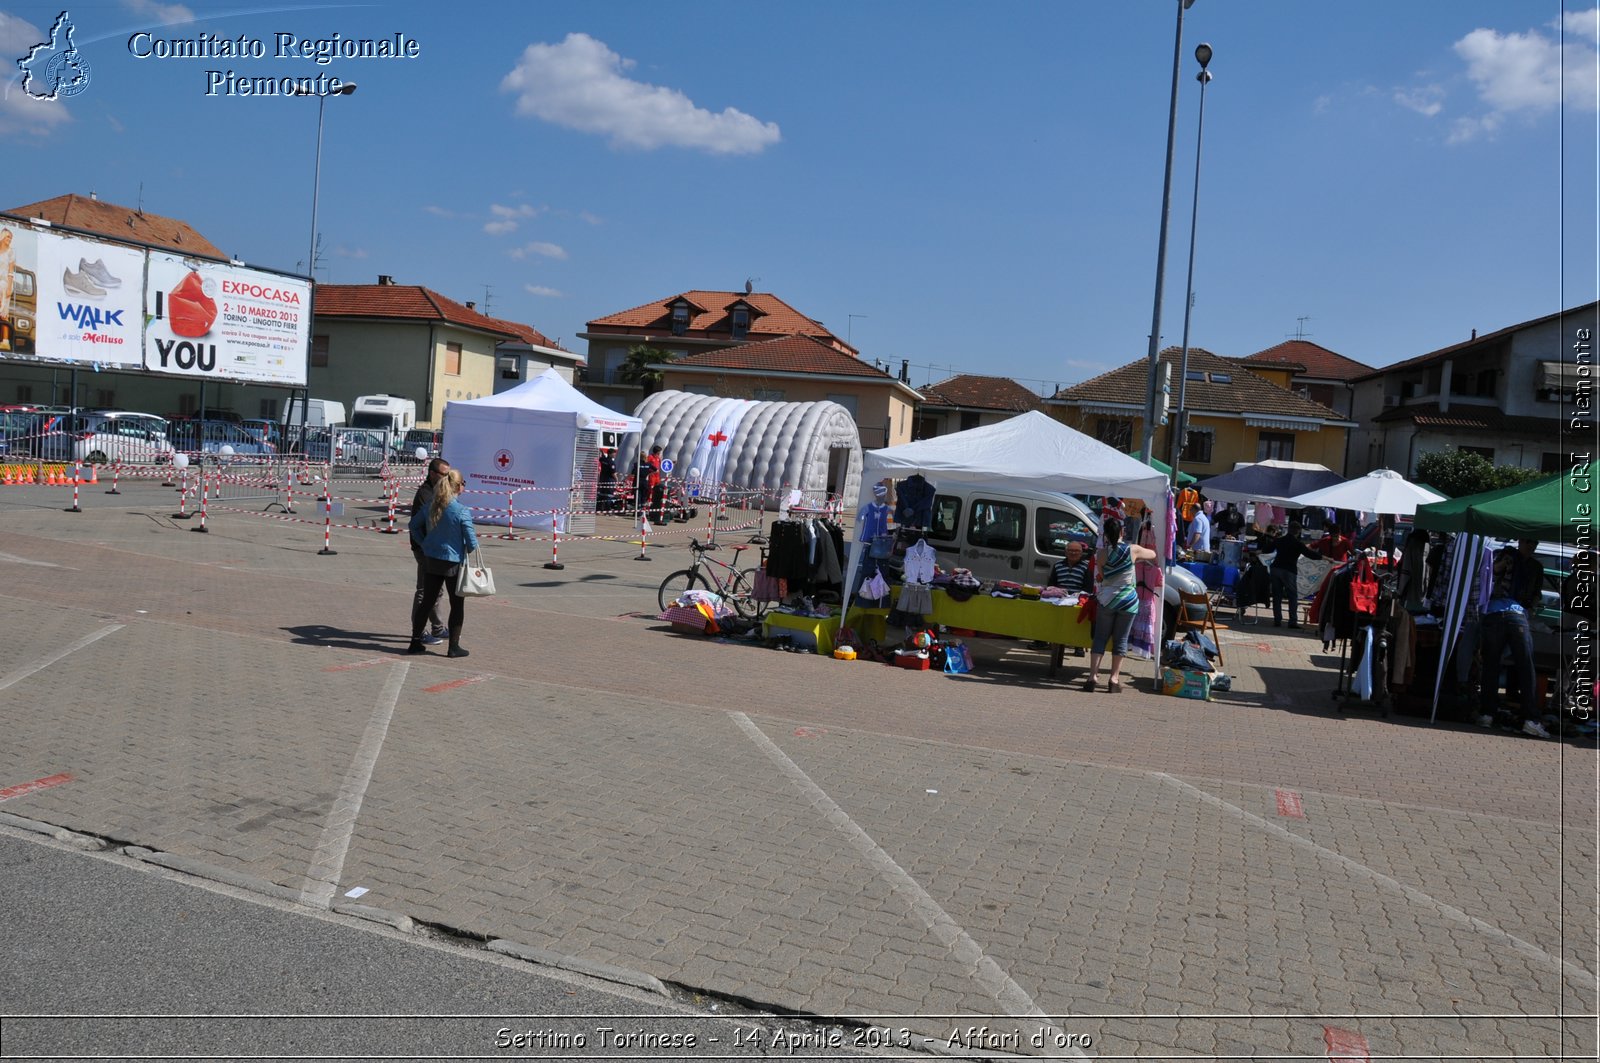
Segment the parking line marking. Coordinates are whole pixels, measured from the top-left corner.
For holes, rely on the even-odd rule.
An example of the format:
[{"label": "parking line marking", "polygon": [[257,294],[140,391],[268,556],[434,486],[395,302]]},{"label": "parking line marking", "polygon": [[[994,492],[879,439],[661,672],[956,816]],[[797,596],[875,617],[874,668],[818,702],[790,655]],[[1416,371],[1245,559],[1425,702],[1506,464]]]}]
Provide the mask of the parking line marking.
[{"label": "parking line marking", "polygon": [[[1009,977],[903,868],[797,765],[743,713],[734,711],[727,714],[823,815],[828,824],[845,835],[851,844],[913,911],[927,930],[947,949],[962,966],[973,971],[973,978],[1012,1016],[1041,1019],[1040,1028],[1047,1036],[1046,1044],[1068,1044],[1066,1034],[1047,1017],[1025,990]],[[1074,1044],[1064,1049],[1067,1057],[1078,1059],[1090,1058]]]},{"label": "parking line marking", "polygon": [[424,688],[424,692],[431,693],[440,693],[468,685],[486,681],[491,677],[484,674],[447,681]]},{"label": "parking line marking", "polygon": [[123,628],[124,624],[111,624],[79,639],[74,642],[47,655],[34,663],[17,670],[0,679],[0,690],[6,689],[100,639]]},{"label": "parking line marking", "polygon": [[42,567],[62,567],[56,563],[33,560],[6,553],[0,553],[0,561],[11,563]]},{"label": "parking line marking", "polygon": [[330,673],[365,668],[391,662],[393,658],[375,658],[362,661],[326,667],[322,671]]},{"label": "parking line marking", "polygon": [[301,889],[301,902],[325,909],[331,908],[361,805],[411,662],[401,660],[388,676],[366,730],[352,759],[339,793],[335,798]]},{"label": "parking line marking", "polygon": [[74,777],[69,773],[64,772],[54,775],[7,787],[0,789],[0,802],[63,784],[72,781]]},{"label": "parking line marking", "polygon": [[1278,838],[1362,877],[1400,893],[1413,902],[1432,909],[1445,918],[1473,929],[1513,949],[1545,969],[1573,977],[1588,987],[1600,988],[1600,977],[1578,965],[1551,954],[1516,936],[1344,855],[1321,845],[1164,772],[1154,772],[1154,777],[1234,817],[1253,824]]}]

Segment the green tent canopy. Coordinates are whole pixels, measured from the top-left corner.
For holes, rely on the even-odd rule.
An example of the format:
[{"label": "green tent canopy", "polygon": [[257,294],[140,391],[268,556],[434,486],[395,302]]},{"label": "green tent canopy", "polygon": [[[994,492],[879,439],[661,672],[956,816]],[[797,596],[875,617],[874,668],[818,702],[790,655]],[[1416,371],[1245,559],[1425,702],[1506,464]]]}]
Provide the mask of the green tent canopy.
[{"label": "green tent canopy", "polygon": [[[1142,452],[1134,452],[1131,456],[1143,462],[1172,478],[1172,469],[1168,464],[1158,459],[1144,460]],[[1178,487],[1197,482],[1197,478],[1180,470],[1177,479]]]},{"label": "green tent canopy", "polygon": [[1600,486],[1593,478],[1590,464],[1586,463],[1570,471],[1514,486],[1417,507],[1414,521],[1416,528],[1476,534],[1507,540],[1528,539],[1594,544],[1597,510],[1600,499]]}]

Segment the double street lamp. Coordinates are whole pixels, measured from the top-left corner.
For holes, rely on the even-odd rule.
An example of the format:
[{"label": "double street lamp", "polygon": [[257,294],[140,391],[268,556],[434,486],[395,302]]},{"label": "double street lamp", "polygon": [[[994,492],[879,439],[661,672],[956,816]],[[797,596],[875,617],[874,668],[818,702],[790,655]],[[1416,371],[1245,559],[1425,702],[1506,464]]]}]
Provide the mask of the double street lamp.
[{"label": "double street lamp", "polygon": [[1210,44],[1202,43],[1194,51],[1201,68],[1197,76],[1200,85],[1195,168],[1185,308],[1177,402],[1173,423],[1169,431],[1171,477],[1176,486],[1179,462],[1186,442],[1187,426],[1186,391],[1191,316],[1193,303],[1193,286],[1199,186],[1205,98],[1205,90],[1212,77],[1207,68],[1214,54]]}]

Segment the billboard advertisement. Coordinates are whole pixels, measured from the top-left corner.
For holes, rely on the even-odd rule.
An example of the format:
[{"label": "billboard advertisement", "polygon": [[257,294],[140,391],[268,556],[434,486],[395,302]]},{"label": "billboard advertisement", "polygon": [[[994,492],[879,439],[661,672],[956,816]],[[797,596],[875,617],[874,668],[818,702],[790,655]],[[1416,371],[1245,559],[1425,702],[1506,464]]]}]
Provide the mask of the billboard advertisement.
[{"label": "billboard advertisement", "polygon": [[148,255],[143,365],[149,370],[162,373],[288,385],[304,385],[308,332],[309,282],[241,267],[152,250]]},{"label": "billboard advertisement", "polygon": [[305,279],[106,240],[0,217],[0,357],[91,365],[101,369],[144,370],[155,373],[303,387],[309,331],[310,282]]}]

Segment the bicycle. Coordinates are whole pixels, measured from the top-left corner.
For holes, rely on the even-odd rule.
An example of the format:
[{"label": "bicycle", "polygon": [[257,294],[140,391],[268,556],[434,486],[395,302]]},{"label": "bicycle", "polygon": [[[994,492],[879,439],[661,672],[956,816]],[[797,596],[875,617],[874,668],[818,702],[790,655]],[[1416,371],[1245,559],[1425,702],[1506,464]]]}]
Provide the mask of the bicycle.
[{"label": "bicycle", "polygon": [[[721,596],[743,619],[758,619],[764,611],[764,604],[753,597],[755,568],[739,570],[733,565],[705,555],[720,548],[716,543],[701,543],[692,537],[689,544],[694,559],[690,568],[676,571],[665,577],[658,590],[658,605],[664,611],[686,591],[697,588],[711,591]],[[749,543],[731,546],[736,553],[750,548]]]}]

